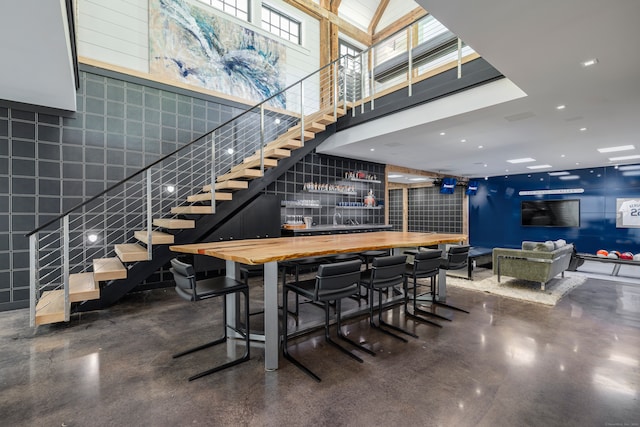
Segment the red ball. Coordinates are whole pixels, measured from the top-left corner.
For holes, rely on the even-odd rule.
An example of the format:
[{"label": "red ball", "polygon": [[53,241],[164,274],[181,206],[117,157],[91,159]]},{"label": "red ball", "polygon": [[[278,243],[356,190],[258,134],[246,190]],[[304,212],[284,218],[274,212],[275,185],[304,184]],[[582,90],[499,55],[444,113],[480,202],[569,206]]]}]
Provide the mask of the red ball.
[{"label": "red ball", "polygon": [[633,260],[633,254],[630,252],[625,252],[620,255],[620,259],[625,260]]}]

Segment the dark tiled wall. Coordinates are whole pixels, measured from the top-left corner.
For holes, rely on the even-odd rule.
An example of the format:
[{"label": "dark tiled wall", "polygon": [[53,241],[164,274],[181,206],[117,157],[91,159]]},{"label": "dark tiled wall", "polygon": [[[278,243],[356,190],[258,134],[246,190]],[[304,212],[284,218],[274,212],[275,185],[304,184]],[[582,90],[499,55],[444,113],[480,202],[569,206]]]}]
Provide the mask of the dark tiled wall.
[{"label": "dark tiled wall", "polygon": [[237,106],[209,97],[196,98],[187,93],[172,92],[168,87],[151,87],[143,82],[111,75],[100,75],[84,70],[81,74],[81,86],[77,93],[78,110],[72,118],[0,106],[0,310],[27,306],[29,296],[29,260],[26,233],[124,178],[241,112]]},{"label": "dark tiled wall", "polygon": [[455,194],[440,194],[438,185],[434,187],[412,188],[408,189],[408,231],[425,232],[462,233],[463,221],[463,188],[456,188]]},{"label": "dark tiled wall", "polygon": [[403,225],[403,207],[402,203],[403,195],[403,189],[395,189],[389,191],[389,224],[393,226],[393,231],[402,231]]},{"label": "dark tiled wall", "polygon": [[[384,164],[370,163],[343,158],[310,153],[277,181],[268,187],[266,193],[279,195],[282,201],[319,200],[321,208],[281,207],[281,220],[284,224],[287,215],[312,216],[314,222],[318,225],[328,225],[333,224],[334,215],[337,211],[336,220],[340,225],[350,220],[356,221],[360,224],[384,224],[384,209],[381,205],[380,209],[346,208],[337,206],[338,202],[353,203],[363,202],[369,190],[373,190],[374,195],[379,204],[384,194],[384,172],[385,168]],[[330,191],[315,193],[303,191],[306,182],[354,186],[356,195],[345,195]],[[352,181],[344,178],[346,173],[351,171],[362,171],[368,174],[376,176],[379,183]]]}]

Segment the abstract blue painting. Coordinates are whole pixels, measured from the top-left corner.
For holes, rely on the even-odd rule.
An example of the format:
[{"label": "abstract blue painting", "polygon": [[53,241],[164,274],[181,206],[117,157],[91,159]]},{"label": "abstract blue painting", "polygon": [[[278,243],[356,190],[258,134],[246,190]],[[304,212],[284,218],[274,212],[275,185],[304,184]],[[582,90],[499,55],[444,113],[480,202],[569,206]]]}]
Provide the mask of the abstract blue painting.
[{"label": "abstract blue painting", "polygon": [[[150,73],[156,76],[198,86],[258,103],[280,92],[284,87],[284,72],[285,47],[279,43],[232,22],[221,18],[205,9],[183,0],[149,0],[149,19]],[[282,108],[286,107],[285,95],[281,94],[268,101],[271,106]]]}]

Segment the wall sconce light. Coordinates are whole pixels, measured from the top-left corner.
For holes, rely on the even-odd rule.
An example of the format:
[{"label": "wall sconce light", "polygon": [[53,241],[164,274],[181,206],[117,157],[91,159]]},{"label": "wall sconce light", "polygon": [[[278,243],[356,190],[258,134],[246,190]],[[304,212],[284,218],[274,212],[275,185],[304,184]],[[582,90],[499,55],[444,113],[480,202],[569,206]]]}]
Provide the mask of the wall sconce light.
[{"label": "wall sconce light", "polygon": [[174,185],[170,184],[169,184],[165,186],[165,189],[167,193],[174,193],[176,191],[176,187]]},{"label": "wall sconce light", "polygon": [[87,236],[87,238],[88,242],[93,243],[97,242],[98,238],[98,234],[94,233],[95,232],[90,232]]},{"label": "wall sconce light", "polygon": [[234,149],[233,148],[229,148],[225,151],[228,152],[226,153],[230,155],[234,153]]}]

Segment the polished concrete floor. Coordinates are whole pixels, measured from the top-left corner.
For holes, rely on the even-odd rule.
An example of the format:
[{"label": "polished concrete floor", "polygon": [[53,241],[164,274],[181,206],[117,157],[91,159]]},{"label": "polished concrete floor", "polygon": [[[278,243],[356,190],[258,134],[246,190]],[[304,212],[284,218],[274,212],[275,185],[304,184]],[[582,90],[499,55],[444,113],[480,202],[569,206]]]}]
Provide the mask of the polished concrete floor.
[{"label": "polished concrete floor", "polygon": [[[292,351],[324,379],[318,384],[288,362],[281,359],[278,371],[264,372],[263,350],[255,344],[250,362],[189,383],[186,378],[226,357],[224,345],[172,360],[171,354],[207,340],[216,301],[189,303],[178,298],[171,289],[134,294],[107,311],[84,313],[67,324],[29,329],[26,310],[0,313],[0,426],[166,426],[217,425],[244,426],[319,425],[344,426],[635,426],[640,425],[640,285],[590,278],[552,308],[449,287],[449,301],[470,310],[470,314],[445,312],[454,318],[439,328],[406,320],[398,308],[389,321],[402,323],[420,336],[403,343],[371,329],[365,320],[351,320],[347,328],[351,335],[367,341],[377,352],[376,358],[362,353],[362,365],[324,344],[321,332],[295,339]],[[305,313],[322,314],[316,307],[304,305]],[[256,284],[251,292],[258,301],[262,291]]]}]

